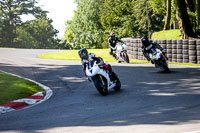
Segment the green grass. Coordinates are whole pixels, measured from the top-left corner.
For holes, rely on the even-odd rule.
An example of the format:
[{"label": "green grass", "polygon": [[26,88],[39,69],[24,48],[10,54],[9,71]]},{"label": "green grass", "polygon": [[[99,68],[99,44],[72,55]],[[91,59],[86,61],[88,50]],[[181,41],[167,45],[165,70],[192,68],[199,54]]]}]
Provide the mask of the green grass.
[{"label": "green grass", "polygon": [[187,63],[180,63],[172,62],[168,62],[169,64],[182,65],[197,66],[200,66],[200,64]]},{"label": "green grass", "polygon": [[[78,54],[78,50],[71,50],[73,51],[68,51],[58,52],[43,54],[38,55],[39,58],[47,59],[51,59],[66,60],[71,60],[80,61],[80,58]],[[109,54],[109,49],[90,49],[87,51],[93,53],[97,56],[101,57],[106,62],[116,62],[116,60],[110,55]],[[146,63],[149,61],[140,60],[130,59],[130,63]]]},{"label": "green grass", "polygon": [[2,105],[14,100],[22,98],[24,98],[33,94],[37,92],[43,91],[43,89],[34,83],[31,82],[27,80],[25,80],[21,78],[14,76],[1,72],[0,73],[0,105]]},{"label": "green grass", "polygon": [[[71,60],[80,61],[80,58],[78,54],[78,50],[71,50],[73,51],[68,51],[58,52],[43,54],[38,55],[39,58],[48,59],[66,60]],[[89,49],[88,52],[91,52],[100,57],[106,62],[116,62],[116,60],[110,55],[109,54],[109,50],[107,49]],[[184,63],[168,62],[169,64],[184,65],[196,66],[200,66],[200,64]],[[145,60],[142,60],[130,59],[130,63],[151,63]]]},{"label": "green grass", "polygon": [[175,30],[168,30],[156,32],[152,34],[152,39],[181,39],[181,34],[179,29]]}]

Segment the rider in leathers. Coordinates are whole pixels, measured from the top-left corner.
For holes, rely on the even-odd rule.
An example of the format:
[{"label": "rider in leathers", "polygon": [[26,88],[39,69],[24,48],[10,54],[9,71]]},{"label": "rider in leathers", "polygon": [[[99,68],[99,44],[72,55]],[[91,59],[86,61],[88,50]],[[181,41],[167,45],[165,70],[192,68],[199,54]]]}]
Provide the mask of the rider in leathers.
[{"label": "rider in leathers", "polygon": [[[147,37],[145,36],[144,35],[141,39],[142,45],[142,50],[143,54],[148,61],[152,60],[151,59],[149,56],[150,51],[151,53],[150,49],[153,47],[161,50],[162,52],[163,50],[163,48],[157,43],[151,40],[149,41]],[[153,64],[153,61],[150,62]],[[164,51],[163,54],[165,55]]]},{"label": "rider in leathers", "polygon": [[109,75],[113,74],[112,73],[112,69],[110,64],[105,64],[102,58],[97,56],[96,55],[92,53],[88,53],[87,49],[83,48],[81,49],[80,49],[78,53],[81,59],[82,67],[83,65],[83,70],[85,74],[86,78],[87,77],[86,72],[86,67],[90,60],[91,61],[96,61],[97,63],[100,67],[101,68],[109,71]]},{"label": "rider in leathers", "polygon": [[115,49],[117,42],[121,42],[124,43],[122,40],[116,37],[115,38],[115,33],[113,32],[111,32],[109,38],[108,37],[108,42],[110,49],[109,50],[109,54],[112,55],[117,61],[116,56],[117,55],[113,54],[113,51],[116,51],[116,47]]}]

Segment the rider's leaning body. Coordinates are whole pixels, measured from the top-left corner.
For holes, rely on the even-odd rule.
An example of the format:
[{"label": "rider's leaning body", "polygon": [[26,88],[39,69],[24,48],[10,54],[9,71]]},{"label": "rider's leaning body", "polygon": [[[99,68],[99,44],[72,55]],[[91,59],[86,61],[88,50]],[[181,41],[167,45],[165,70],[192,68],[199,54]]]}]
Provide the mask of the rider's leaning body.
[{"label": "rider's leaning body", "polygon": [[112,69],[110,65],[109,64],[105,64],[102,58],[97,56],[96,55],[92,53],[88,53],[88,51],[84,48],[83,48],[78,51],[80,52],[78,52],[81,59],[82,67],[83,65],[83,70],[86,76],[86,69],[87,65],[89,62],[90,61],[97,61],[95,62],[103,68],[109,71],[110,74],[112,71]]},{"label": "rider's leaning body", "polygon": [[115,49],[117,42],[121,42],[124,43],[122,40],[116,37],[114,32],[111,32],[109,38],[108,37],[109,50],[109,54],[113,56],[115,58],[116,58],[114,54],[113,55],[113,51],[115,51]]},{"label": "rider's leaning body", "polygon": [[163,50],[163,48],[157,43],[151,40],[149,41],[147,37],[145,36],[144,35],[141,39],[142,43],[142,50],[143,54],[148,61],[152,60],[151,59],[149,56],[150,51],[151,53],[151,48],[156,48],[161,50],[162,52]]}]

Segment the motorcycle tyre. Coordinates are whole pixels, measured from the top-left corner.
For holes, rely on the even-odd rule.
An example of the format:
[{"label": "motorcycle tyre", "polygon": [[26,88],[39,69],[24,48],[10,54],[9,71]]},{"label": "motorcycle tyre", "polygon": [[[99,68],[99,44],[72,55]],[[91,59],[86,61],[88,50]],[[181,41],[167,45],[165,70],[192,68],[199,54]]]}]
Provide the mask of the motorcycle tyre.
[{"label": "motorcycle tyre", "polygon": [[[104,77],[100,75],[97,75],[92,78],[95,86],[99,93],[103,96],[104,96],[108,95],[108,91],[107,86],[108,88],[107,81]],[[106,86],[103,86],[102,81],[103,78],[103,81],[105,85]]]},{"label": "motorcycle tyre", "polygon": [[121,83],[116,73],[112,72],[112,79],[115,80],[116,80],[116,87],[112,88],[116,91],[120,91],[121,87]]},{"label": "motorcycle tyre", "polygon": [[159,62],[164,70],[164,72],[170,72],[169,68],[168,68],[166,60],[164,60],[160,59]]},{"label": "motorcycle tyre", "polygon": [[126,52],[124,52],[123,54],[123,58],[127,64],[128,63],[130,62],[129,59],[129,58]]}]

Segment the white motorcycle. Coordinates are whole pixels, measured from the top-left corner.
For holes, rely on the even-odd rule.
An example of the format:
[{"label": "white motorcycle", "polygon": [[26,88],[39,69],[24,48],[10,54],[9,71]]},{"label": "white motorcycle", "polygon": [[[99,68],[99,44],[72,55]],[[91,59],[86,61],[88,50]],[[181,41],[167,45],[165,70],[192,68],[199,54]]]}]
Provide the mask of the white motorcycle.
[{"label": "white motorcycle", "polygon": [[[151,46],[149,46],[149,48],[151,52],[150,51],[149,56],[154,64],[155,64],[155,67],[160,69],[166,72],[169,72],[170,71],[168,67],[168,63],[167,58],[162,52],[160,49],[154,48]],[[146,49],[148,49],[147,47]]]},{"label": "white motorcycle", "polygon": [[129,58],[127,53],[126,46],[124,43],[120,42],[119,41],[116,45],[115,49],[116,49],[114,53],[118,63],[125,62],[129,63]]},{"label": "white motorcycle", "polygon": [[108,91],[113,88],[115,91],[119,91],[121,87],[121,84],[119,79],[115,73],[113,72],[111,73],[109,77],[109,71],[104,69],[105,68],[101,66],[97,64],[96,65],[96,61],[92,62],[94,61],[89,61],[89,62],[86,67],[86,74],[90,81],[94,81],[93,82],[96,88],[99,92],[100,94],[104,96],[108,95]]}]

